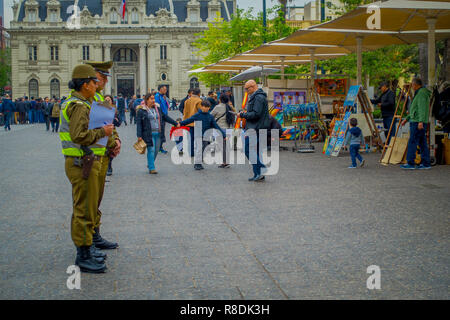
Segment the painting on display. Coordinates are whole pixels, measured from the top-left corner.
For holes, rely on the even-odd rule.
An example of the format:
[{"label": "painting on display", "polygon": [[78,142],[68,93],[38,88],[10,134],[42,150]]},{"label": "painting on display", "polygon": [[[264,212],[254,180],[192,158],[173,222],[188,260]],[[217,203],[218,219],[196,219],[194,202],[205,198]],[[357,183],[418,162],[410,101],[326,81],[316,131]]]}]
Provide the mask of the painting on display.
[{"label": "painting on display", "polygon": [[284,92],[274,92],[274,107],[282,109],[284,105],[289,105],[302,104],[306,103],[306,92],[304,91],[288,91]]},{"label": "painting on display", "polygon": [[316,79],[315,82],[315,86],[317,89],[318,94],[324,96],[344,96],[346,93],[347,80],[345,79]]}]

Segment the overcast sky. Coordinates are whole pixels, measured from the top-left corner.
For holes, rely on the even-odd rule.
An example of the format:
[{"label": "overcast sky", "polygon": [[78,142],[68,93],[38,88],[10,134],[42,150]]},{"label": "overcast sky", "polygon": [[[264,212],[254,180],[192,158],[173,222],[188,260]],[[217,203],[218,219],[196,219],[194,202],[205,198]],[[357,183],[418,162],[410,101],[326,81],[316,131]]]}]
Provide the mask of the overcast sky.
[{"label": "overcast sky", "polygon": [[[263,0],[237,0],[237,6],[242,9],[248,9],[249,7],[253,7],[255,13],[261,11],[262,11],[262,6]],[[9,23],[12,18],[12,11],[11,7],[13,3],[13,0],[0,0],[4,2],[5,18],[5,27],[9,29]],[[312,0],[294,0],[288,5],[293,6],[293,5],[297,6],[303,6],[307,2]],[[276,0],[266,0],[266,4],[268,8],[274,6],[279,2]]]}]

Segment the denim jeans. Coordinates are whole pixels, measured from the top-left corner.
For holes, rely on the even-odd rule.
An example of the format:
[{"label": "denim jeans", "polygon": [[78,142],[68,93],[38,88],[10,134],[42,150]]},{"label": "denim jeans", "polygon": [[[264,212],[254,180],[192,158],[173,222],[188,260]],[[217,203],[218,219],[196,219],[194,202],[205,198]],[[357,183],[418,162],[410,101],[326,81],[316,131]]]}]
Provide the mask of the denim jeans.
[{"label": "denim jeans", "polygon": [[152,132],[152,138],[153,146],[149,147],[148,145],[147,150],[147,155],[148,169],[151,170],[155,170],[155,162],[158,152],[160,148],[161,141],[159,132]]},{"label": "denim jeans", "polygon": [[415,165],[415,161],[417,148],[418,145],[420,149],[421,159],[421,163],[425,166],[430,166],[430,154],[429,149],[427,143],[427,138],[426,136],[428,124],[424,123],[422,131],[418,129],[418,122],[410,122],[410,137],[408,142],[407,153],[407,161],[409,165]]},{"label": "denim jeans", "polygon": [[[265,166],[261,161],[260,158],[261,149],[260,151],[259,134],[257,130],[256,133],[256,141],[257,139],[256,149],[250,145],[250,137],[246,136],[245,139],[245,144],[244,148],[246,157],[247,157],[252,165],[254,176],[257,176],[261,174],[261,169],[266,167]],[[256,154],[256,163],[252,163],[250,159],[250,152],[253,154],[257,153]],[[252,148],[250,151],[251,146]]]},{"label": "denim jeans", "polygon": [[11,122],[11,112],[7,111],[4,114],[4,126],[5,130],[7,129],[11,130],[10,124]]},{"label": "denim jeans", "polygon": [[355,145],[350,145],[350,154],[352,162],[352,166],[354,167],[358,166],[357,165],[356,159],[358,159],[361,163],[363,159],[359,153],[360,147],[360,145],[353,144]]},{"label": "denim jeans", "polygon": [[125,110],[121,111],[119,111],[119,119],[120,121],[125,123],[126,124],[127,124],[125,114]]},{"label": "denim jeans", "polygon": [[[391,125],[391,124],[393,120],[393,116],[389,116],[387,117],[383,117],[383,123],[385,135],[386,139]],[[396,129],[397,119],[396,119],[393,125],[392,129],[391,134],[387,142],[387,145],[389,145],[390,139],[395,136],[396,132]]]}]

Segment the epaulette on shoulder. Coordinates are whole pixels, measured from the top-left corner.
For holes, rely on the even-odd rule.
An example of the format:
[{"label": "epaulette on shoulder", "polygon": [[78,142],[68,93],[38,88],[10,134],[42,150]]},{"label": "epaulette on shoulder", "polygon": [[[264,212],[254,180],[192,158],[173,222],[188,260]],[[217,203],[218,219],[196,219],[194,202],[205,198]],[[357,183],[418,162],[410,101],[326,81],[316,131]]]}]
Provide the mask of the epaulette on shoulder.
[{"label": "epaulette on shoulder", "polygon": [[85,102],[84,104],[83,102],[79,100],[75,100],[71,102],[70,105],[77,106],[85,106]]}]

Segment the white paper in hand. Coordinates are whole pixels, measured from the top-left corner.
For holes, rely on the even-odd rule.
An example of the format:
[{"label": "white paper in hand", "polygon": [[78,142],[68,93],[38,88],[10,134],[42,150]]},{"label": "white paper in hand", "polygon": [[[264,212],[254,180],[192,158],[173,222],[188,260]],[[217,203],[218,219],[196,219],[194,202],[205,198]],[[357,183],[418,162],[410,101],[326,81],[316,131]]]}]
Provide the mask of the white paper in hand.
[{"label": "white paper in hand", "polygon": [[[94,129],[103,127],[106,124],[112,124],[114,119],[115,113],[115,107],[111,106],[105,102],[100,102],[94,101],[91,106],[90,115],[90,119],[88,129]],[[107,146],[108,137],[104,137],[95,143],[102,146]]]}]

